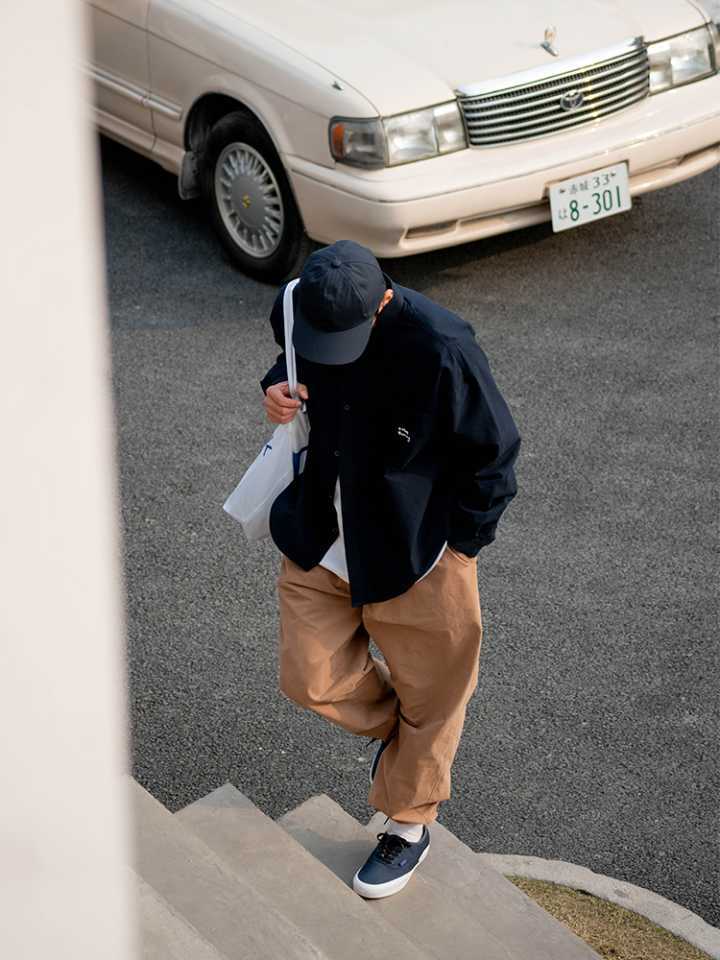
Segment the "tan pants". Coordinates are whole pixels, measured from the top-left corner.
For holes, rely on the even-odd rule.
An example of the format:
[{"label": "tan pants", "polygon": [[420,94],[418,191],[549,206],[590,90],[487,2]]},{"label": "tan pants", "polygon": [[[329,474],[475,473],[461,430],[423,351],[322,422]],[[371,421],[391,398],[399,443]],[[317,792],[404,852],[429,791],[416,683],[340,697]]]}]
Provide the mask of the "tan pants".
[{"label": "tan pants", "polygon": [[[352,608],[347,583],[319,564],[307,572],[283,555],[278,583],[280,616],[279,682],[281,691],[294,702],[359,735],[384,739],[397,727],[397,733],[382,754],[367,802],[393,819],[426,824],[437,818],[439,802],[450,798],[451,770],[465,720],[466,706],[478,683],[480,645],[483,631],[477,581],[477,562],[447,548],[432,571],[398,598]],[[368,645],[370,636],[382,653],[386,663],[371,655]]]}]

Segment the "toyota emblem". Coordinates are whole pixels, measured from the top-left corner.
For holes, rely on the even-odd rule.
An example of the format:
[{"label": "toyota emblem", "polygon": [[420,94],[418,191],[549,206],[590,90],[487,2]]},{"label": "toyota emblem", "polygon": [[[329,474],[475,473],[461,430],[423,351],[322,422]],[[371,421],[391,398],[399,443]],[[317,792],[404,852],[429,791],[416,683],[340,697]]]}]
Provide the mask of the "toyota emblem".
[{"label": "toyota emblem", "polygon": [[561,96],[559,100],[559,104],[562,110],[569,112],[577,109],[583,104],[584,100],[582,92],[578,89],[572,89]]}]

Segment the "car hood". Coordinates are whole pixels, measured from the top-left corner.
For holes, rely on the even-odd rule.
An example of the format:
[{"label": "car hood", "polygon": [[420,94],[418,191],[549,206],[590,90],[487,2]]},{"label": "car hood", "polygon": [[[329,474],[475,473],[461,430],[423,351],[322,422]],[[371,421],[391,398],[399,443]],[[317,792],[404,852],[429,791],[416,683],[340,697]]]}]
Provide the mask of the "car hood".
[{"label": "car hood", "polygon": [[[630,4],[623,0],[509,0],[502,2],[451,0],[431,2],[416,0],[346,0],[341,4],[329,4],[324,0],[287,0],[259,5],[255,0],[212,0],[212,4],[267,32],[321,66],[366,97],[380,114],[386,115],[447,100],[457,87],[545,65],[562,70],[563,59],[592,52],[640,35],[652,41],[703,23],[704,17],[688,0],[646,0]],[[551,56],[540,45],[547,27],[556,27],[558,57]]]}]

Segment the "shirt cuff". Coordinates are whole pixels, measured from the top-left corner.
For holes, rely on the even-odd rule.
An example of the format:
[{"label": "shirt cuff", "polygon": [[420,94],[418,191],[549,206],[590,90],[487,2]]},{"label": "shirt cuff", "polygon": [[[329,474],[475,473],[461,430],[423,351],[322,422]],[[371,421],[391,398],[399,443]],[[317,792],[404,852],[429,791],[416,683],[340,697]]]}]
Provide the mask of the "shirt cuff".
[{"label": "shirt cuff", "polygon": [[480,548],[476,541],[469,542],[449,542],[449,546],[454,550],[472,558],[478,555]]}]

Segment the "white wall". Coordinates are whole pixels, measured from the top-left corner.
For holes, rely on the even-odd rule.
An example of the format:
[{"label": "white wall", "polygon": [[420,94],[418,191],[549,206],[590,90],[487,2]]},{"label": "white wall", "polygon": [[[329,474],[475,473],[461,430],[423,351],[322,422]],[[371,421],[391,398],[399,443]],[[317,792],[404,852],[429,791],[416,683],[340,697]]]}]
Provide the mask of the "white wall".
[{"label": "white wall", "polygon": [[0,954],[8,960],[120,960],[134,955],[135,937],[130,921],[131,897],[123,871],[130,835],[121,772],[127,767],[126,706],[118,526],[107,322],[104,294],[95,140],[90,127],[81,65],[85,57],[81,7],[72,0],[1,0],[0,5]]}]

